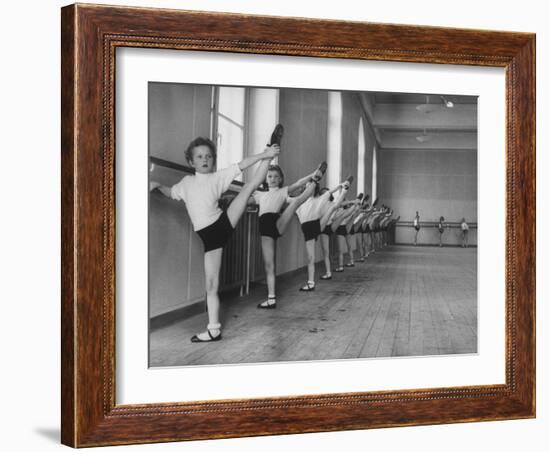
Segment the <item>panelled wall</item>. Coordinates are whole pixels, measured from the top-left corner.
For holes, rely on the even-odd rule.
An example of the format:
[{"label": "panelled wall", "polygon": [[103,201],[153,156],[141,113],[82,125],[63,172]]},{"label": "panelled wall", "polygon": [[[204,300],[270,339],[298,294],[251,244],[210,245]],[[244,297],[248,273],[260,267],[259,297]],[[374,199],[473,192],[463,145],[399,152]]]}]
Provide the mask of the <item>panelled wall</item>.
[{"label": "panelled wall", "polygon": [[[194,303],[204,298],[204,273],[202,260],[191,262],[193,256],[201,256],[203,248],[199,238],[194,232],[186,210],[181,202],[169,199],[154,191],[149,198],[149,281],[150,315],[155,316]],[[199,136],[209,137],[210,133],[211,86],[191,85],[163,83],[150,83],[149,88],[149,147],[151,156],[156,157],[183,165],[187,165],[184,152],[189,142]],[[151,177],[158,173],[158,168]]]},{"label": "panelled wall", "polygon": [[[279,100],[279,122],[285,126],[285,133],[282,143],[279,164],[283,170],[285,177],[285,184],[289,184],[302,177],[316,168],[320,162],[327,159],[328,92],[324,91],[313,90],[281,89]],[[277,251],[277,274],[285,273],[306,265],[306,256],[303,236],[296,216],[295,215],[283,238],[279,240]],[[316,254],[321,255],[319,246]]]},{"label": "panelled wall", "polygon": [[[378,152],[378,186],[380,202],[391,206],[402,221],[412,221],[417,210],[422,221],[438,221],[441,215],[449,222],[459,222],[463,216],[468,223],[477,223],[477,152],[462,150],[440,150],[436,152],[429,150],[393,150],[383,149]],[[438,243],[439,235],[435,228],[423,228],[419,236],[419,243]],[[396,232],[396,243],[408,243],[412,242],[413,230],[409,227],[397,227]],[[454,244],[459,243],[460,233],[456,228],[445,232],[445,243]],[[476,244],[476,230],[470,230],[470,244]]]},{"label": "panelled wall", "polygon": [[212,90],[211,85],[192,85],[165,83],[150,83],[149,88],[149,143],[150,155],[184,165],[188,165],[185,159],[184,152],[189,142],[198,136],[209,137],[211,124],[210,114]]}]

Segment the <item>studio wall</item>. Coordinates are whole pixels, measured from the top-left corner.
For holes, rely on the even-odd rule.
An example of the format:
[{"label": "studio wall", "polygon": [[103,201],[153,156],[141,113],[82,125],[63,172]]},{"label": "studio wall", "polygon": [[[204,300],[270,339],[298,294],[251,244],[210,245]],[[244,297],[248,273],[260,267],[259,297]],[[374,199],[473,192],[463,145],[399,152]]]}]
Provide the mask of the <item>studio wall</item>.
[{"label": "studio wall", "polygon": [[[196,260],[191,266],[191,256],[200,256],[202,252],[202,244],[199,237],[194,232],[188,215],[183,203],[166,198],[158,192],[153,192],[149,200],[149,281],[150,317],[192,304],[204,298],[204,272],[202,259]],[[149,83],[149,150],[150,156],[187,166],[184,153],[189,142],[199,136],[209,137],[210,133],[210,111],[212,86],[206,85],[194,85],[163,83]]]},{"label": "studio wall", "polygon": [[211,118],[210,114],[212,90],[211,85],[192,85],[172,83],[149,83],[149,143],[150,155],[156,157],[183,165],[188,165],[185,159],[184,151],[191,140],[199,136],[210,137]]},{"label": "studio wall", "polygon": [[[438,221],[441,215],[448,222],[459,222],[463,216],[468,223],[477,223],[477,151],[427,150],[393,150],[383,149],[378,152],[378,186],[380,202],[393,207],[396,216],[401,216],[401,220],[412,221],[417,210],[422,221]],[[401,243],[411,243],[412,228],[398,228],[396,230],[396,242]],[[439,240],[437,230],[424,230],[419,237],[419,243],[435,243]],[[450,230],[446,236],[454,245],[459,243],[459,230]],[[472,230],[470,236],[471,240],[475,240],[476,232]]]},{"label": "studio wall", "polygon": [[[284,171],[286,184],[292,183],[315,169],[320,162],[327,159],[328,94],[326,91],[293,89],[281,89],[279,101],[279,119],[286,129],[278,162]],[[279,240],[277,252],[277,274],[285,273],[299,268],[307,264],[304,241],[298,220],[295,216],[285,233],[283,240]],[[321,251],[318,245],[316,255],[321,257]]]}]

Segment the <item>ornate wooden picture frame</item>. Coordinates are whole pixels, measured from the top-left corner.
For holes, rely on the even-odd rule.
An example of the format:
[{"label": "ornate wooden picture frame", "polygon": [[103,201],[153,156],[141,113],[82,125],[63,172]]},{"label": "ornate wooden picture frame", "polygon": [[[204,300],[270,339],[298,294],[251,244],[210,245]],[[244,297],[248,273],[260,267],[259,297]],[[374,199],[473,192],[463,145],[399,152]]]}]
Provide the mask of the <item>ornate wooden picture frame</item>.
[{"label": "ornate wooden picture frame", "polygon": [[[396,426],[526,418],[535,417],[535,38],[534,34],[225,14],[167,10],[83,5],[62,8],[62,404],[62,443],[78,447],[360,429]],[[307,396],[133,405],[115,404],[115,107],[114,103],[116,48],[133,47],[336,58],[500,67],[506,70],[506,384],[479,386],[313,395]]]}]

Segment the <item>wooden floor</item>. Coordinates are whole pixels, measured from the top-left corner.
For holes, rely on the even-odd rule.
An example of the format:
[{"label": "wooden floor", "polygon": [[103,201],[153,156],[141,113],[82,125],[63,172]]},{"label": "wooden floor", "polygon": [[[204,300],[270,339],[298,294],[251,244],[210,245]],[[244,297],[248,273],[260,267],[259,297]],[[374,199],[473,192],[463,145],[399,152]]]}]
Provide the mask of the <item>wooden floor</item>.
[{"label": "wooden floor", "polygon": [[215,343],[193,344],[189,340],[194,333],[204,330],[207,320],[205,313],[153,331],[150,337],[150,366],[169,366],[286,361],[475,353],[477,349],[477,249],[399,246],[393,246],[377,252],[369,257],[366,263],[359,263],[342,273],[335,273],[331,282],[318,281],[315,291],[307,293],[299,292],[298,288],[305,282],[305,270],[278,280],[278,307],[274,310],[261,310],[256,308],[257,303],[264,300],[266,285],[259,284],[246,296],[223,301],[223,340]]}]

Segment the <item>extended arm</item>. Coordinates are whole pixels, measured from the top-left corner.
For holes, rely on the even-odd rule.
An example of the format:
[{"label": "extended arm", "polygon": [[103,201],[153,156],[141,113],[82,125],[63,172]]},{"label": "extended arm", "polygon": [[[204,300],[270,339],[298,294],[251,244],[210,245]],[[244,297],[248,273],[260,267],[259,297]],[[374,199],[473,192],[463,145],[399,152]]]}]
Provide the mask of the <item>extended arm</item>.
[{"label": "extended arm", "polygon": [[290,192],[292,192],[299,188],[303,186],[312,178],[315,173],[315,171],[307,175],[293,183],[294,184],[289,185],[288,190]]},{"label": "extended arm", "polygon": [[150,184],[150,191],[157,189],[165,196],[171,198],[171,188],[160,184],[160,183],[155,181],[151,181]]},{"label": "extended arm", "polygon": [[247,157],[240,162],[238,164],[241,171],[253,165],[261,160],[267,159],[271,159],[275,157],[279,154],[280,150],[279,145],[272,145],[274,146],[269,146],[261,153],[252,155]]}]

